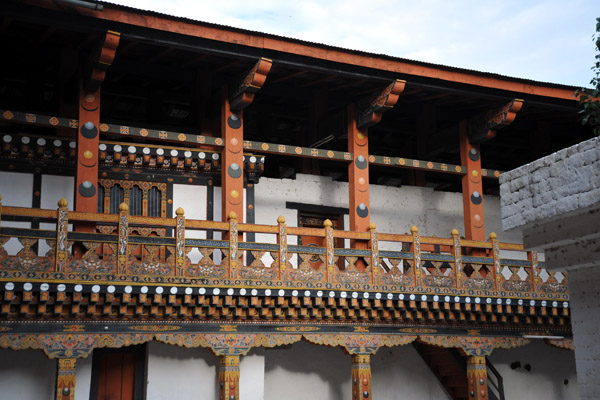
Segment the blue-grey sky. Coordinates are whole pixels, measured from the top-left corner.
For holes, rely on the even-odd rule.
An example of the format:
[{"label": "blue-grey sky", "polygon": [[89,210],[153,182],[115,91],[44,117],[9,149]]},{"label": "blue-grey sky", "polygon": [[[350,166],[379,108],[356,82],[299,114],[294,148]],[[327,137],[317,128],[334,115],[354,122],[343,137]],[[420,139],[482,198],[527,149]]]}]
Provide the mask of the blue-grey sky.
[{"label": "blue-grey sky", "polygon": [[111,0],[117,3],[157,12],[336,46],[416,60],[542,81],[589,87],[595,54],[592,36],[595,31],[595,19],[600,16],[600,0],[336,0],[211,0]]}]

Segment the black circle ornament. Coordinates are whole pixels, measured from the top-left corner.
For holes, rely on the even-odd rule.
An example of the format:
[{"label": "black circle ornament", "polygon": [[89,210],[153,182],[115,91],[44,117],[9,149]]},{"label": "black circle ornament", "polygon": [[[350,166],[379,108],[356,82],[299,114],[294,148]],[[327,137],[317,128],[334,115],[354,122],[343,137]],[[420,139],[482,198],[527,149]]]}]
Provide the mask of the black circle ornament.
[{"label": "black circle ornament", "polygon": [[364,391],[363,393],[363,397],[366,398],[370,397],[369,396],[369,395],[368,391]]},{"label": "black circle ornament", "polygon": [[477,191],[474,191],[471,196],[471,202],[476,205],[478,205],[482,203],[482,198],[481,194]]},{"label": "black circle ornament", "polygon": [[356,166],[360,169],[366,169],[368,165],[366,158],[362,155],[360,155],[356,158],[355,162]]},{"label": "black circle ornament", "polygon": [[95,125],[91,121],[87,121],[82,125],[80,130],[82,135],[86,138],[88,139],[92,139],[96,137],[98,133],[98,130]]},{"label": "black circle ornament", "polygon": [[241,119],[235,114],[232,114],[227,120],[227,122],[230,128],[234,129],[238,129],[241,127],[242,123]]},{"label": "black circle ornament", "polygon": [[79,185],[78,190],[81,196],[86,197],[91,197],[95,195],[96,191],[96,189],[94,185],[89,181],[84,181]]},{"label": "black circle ornament", "polygon": [[232,163],[228,168],[228,175],[231,177],[236,179],[241,177],[242,175],[242,170],[238,164],[236,163]]},{"label": "black circle ornament", "polygon": [[368,208],[364,203],[360,203],[357,207],[356,212],[357,210],[357,215],[362,218],[364,218],[368,216],[369,212]]},{"label": "black circle ornament", "polygon": [[68,396],[70,395],[70,391],[69,387],[64,387],[62,391],[62,395],[64,396]]},{"label": "black circle ornament", "polygon": [[480,157],[478,150],[475,148],[471,148],[468,154],[469,159],[470,159],[473,161],[478,161]]}]

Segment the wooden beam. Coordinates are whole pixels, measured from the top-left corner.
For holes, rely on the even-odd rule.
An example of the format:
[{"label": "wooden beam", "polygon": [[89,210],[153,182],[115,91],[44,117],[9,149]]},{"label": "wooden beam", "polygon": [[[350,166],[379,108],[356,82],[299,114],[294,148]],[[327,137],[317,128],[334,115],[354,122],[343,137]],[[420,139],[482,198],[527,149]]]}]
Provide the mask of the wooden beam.
[{"label": "wooden beam", "polygon": [[372,399],[371,386],[371,375],[370,354],[351,354],[351,360],[352,364],[351,368],[352,388],[352,400],[368,400]]},{"label": "wooden beam", "polygon": [[467,377],[468,383],[469,399],[478,400],[488,400],[488,385],[486,361],[485,356],[467,356]]},{"label": "wooden beam", "polygon": [[390,110],[394,106],[405,87],[406,81],[401,80],[397,80],[388,85],[384,90],[370,97],[368,100],[360,102],[357,108],[357,128],[360,130],[364,130],[380,122],[383,112]]},{"label": "wooden beam", "polygon": [[243,177],[243,111],[234,112],[230,106],[228,92],[225,86],[222,92],[221,115],[221,134],[222,142],[224,147],[222,153],[222,171],[221,175],[222,191],[222,221],[227,221],[231,212],[234,212],[240,222],[244,222],[244,205],[243,196],[244,192]]},{"label": "wooden beam", "polygon": [[236,112],[242,110],[252,103],[255,94],[264,84],[267,76],[272,66],[272,61],[262,57],[254,66],[238,85],[236,89],[232,93],[229,100],[231,110]]},{"label": "wooden beam", "polygon": [[513,99],[510,102],[496,110],[492,110],[482,115],[472,118],[469,122],[470,132],[469,139],[472,144],[481,144],[495,137],[498,130],[499,130],[511,124],[516,117],[517,112],[521,109],[524,101],[520,99]]},{"label": "wooden beam", "polygon": [[219,378],[219,400],[239,400],[240,392],[239,388],[240,370],[240,356],[236,355],[220,355]]},{"label": "wooden beam", "polygon": [[105,35],[104,39],[102,43],[91,58],[89,62],[88,69],[84,74],[84,87],[86,92],[97,92],[105,79],[106,72],[112,63],[115,57],[117,48],[120,40],[120,33],[108,30]]}]

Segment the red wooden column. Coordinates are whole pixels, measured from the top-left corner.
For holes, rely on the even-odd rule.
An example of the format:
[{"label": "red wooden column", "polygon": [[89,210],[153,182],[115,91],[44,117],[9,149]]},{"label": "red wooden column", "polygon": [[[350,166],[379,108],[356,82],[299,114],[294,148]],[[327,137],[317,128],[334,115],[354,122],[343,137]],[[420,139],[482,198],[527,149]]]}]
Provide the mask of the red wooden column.
[{"label": "red wooden column", "polygon": [[369,178],[368,129],[360,130],[357,125],[355,108],[354,104],[348,105],[348,150],[353,156],[353,160],[349,166],[349,208],[350,230],[358,231],[362,232],[367,231],[370,221]]},{"label": "red wooden column", "polygon": [[372,400],[371,385],[371,375],[370,354],[352,354],[351,357],[352,365],[351,369],[352,387],[352,400]]},{"label": "red wooden column", "polygon": [[476,400],[488,400],[488,386],[487,373],[486,360],[485,356],[475,356],[469,355],[467,358],[467,375],[468,383],[469,399]]},{"label": "red wooden column", "polygon": [[[382,90],[356,106],[348,105],[348,124],[347,128],[348,138],[348,150],[353,156],[353,160],[349,165],[349,204],[350,230],[364,232],[368,231],[370,220],[369,181],[368,129],[381,121],[382,113],[389,110],[394,106],[405,86],[406,81],[396,80]],[[366,248],[366,243],[356,243],[358,248]]]},{"label": "red wooden column", "polygon": [[485,241],[486,239],[484,217],[484,209],[482,193],[481,161],[480,148],[478,145],[472,145],[469,141],[469,126],[467,120],[462,120],[459,125],[461,164],[467,168],[466,174],[462,178],[463,207],[464,213],[465,235],[466,239]]},{"label": "red wooden column", "polygon": [[76,377],[75,372],[76,358],[59,358],[57,361],[58,365],[55,392],[56,390],[56,400],[73,400],[74,398]]},{"label": "red wooden column", "polygon": [[235,212],[239,219],[239,221],[243,221],[244,212],[243,191],[244,187],[243,180],[243,111],[234,112],[230,109],[229,96],[226,88],[224,88],[222,93],[221,126],[221,133],[224,145],[222,155],[222,220],[226,222],[230,212]]},{"label": "red wooden column", "polygon": [[240,356],[236,355],[220,355],[219,378],[219,400],[239,400],[240,393],[239,389],[240,369]]},{"label": "red wooden column", "polygon": [[464,120],[459,123],[460,144],[461,164],[466,167],[466,174],[462,179],[463,203],[466,239],[486,241],[485,229],[481,165],[480,144],[485,142],[495,137],[498,130],[510,125],[516,117],[516,113],[520,110],[523,104],[523,100],[515,99],[498,109],[492,110],[468,120]]},{"label": "red wooden column", "polygon": [[[103,41],[91,62],[91,69],[83,72],[83,76],[80,82],[79,105],[79,122],[77,140],[77,156],[75,188],[75,211],[97,212],[98,174],[98,151],[100,135],[100,87],[104,79],[106,71],[114,59],[121,34],[108,30]],[[77,230],[90,231],[94,229],[94,224],[87,226],[78,225]]]},{"label": "red wooden column", "polygon": [[221,127],[221,135],[223,140],[222,165],[222,220],[227,221],[231,212],[235,212],[239,221],[244,223],[244,209],[243,192],[244,188],[243,173],[243,109],[252,103],[255,93],[262,87],[271,68],[273,61],[261,58],[231,94],[226,87],[222,90]]}]

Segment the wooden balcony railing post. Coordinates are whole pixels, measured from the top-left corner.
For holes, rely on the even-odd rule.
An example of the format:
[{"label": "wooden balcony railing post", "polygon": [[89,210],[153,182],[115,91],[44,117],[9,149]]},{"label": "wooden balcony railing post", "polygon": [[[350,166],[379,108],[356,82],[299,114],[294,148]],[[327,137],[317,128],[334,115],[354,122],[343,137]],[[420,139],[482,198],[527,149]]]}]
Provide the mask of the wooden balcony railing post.
[{"label": "wooden balcony railing post", "polygon": [[185,224],[184,209],[180,207],[176,209],[176,261],[175,276],[183,276],[183,272],[184,270],[186,253],[185,252]]},{"label": "wooden balcony railing post", "polygon": [[380,273],[380,262],[379,255],[378,238],[376,230],[376,224],[372,222],[369,225],[370,238],[371,258],[371,274],[372,284],[377,284],[378,280],[378,276]]},{"label": "wooden balcony railing post", "polygon": [[497,282],[497,276],[501,275],[501,260],[500,255],[499,244],[497,240],[497,236],[494,232],[490,232],[489,239],[492,243],[493,266],[490,271],[492,281],[494,286],[493,285],[494,290],[497,289],[499,282]]},{"label": "wooden balcony railing post", "polygon": [[287,267],[287,234],[285,220],[284,216],[279,216],[277,220],[278,224],[278,235],[277,239],[279,247],[279,270],[278,272],[279,276],[279,280],[284,278]]},{"label": "wooden balcony railing post", "polygon": [[119,206],[118,244],[117,259],[118,264],[117,269],[119,274],[124,274],[126,270],[128,259],[128,224],[129,208],[126,203],[121,203]]},{"label": "wooden balcony railing post", "polygon": [[538,268],[538,252],[534,251],[528,251],[527,253],[527,257],[530,262],[531,262],[532,272],[531,271],[532,277],[532,292],[536,293],[538,291],[538,287],[540,283],[539,280],[539,272],[540,272]]},{"label": "wooden balcony railing post", "polygon": [[1,223],[2,209],[2,197],[0,194],[0,225],[1,227]]},{"label": "wooden balcony railing post", "polygon": [[237,218],[237,214],[233,211],[231,211],[228,216],[229,224],[229,254],[228,277],[229,279],[237,275],[238,263],[238,237]]},{"label": "wooden balcony railing post", "polygon": [[462,251],[460,243],[459,232],[457,229],[452,229],[451,233],[453,240],[453,254],[455,261],[455,270],[456,288],[459,288],[460,284],[463,280],[464,273],[462,263]]},{"label": "wooden balcony railing post", "polygon": [[57,236],[55,254],[56,259],[55,260],[56,272],[65,272],[68,258],[67,252],[68,250],[67,240],[68,224],[68,203],[65,198],[61,198],[58,202],[57,221]]},{"label": "wooden balcony railing post", "polygon": [[421,283],[421,277],[422,273],[421,268],[421,257],[420,242],[420,238],[418,234],[418,230],[417,226],[413,225],[410,229],[413,239],[413,243],[412,247],[415,278],[415,281],[420,287]]},{"label": "wooden balcony railing post", "polygon": [[334,244],[333,231],[332,227],[332,223],[328,218],[324,222],[325,237],[326,249],[326,267],[327,282],[333,283],[335,279],[335,269]]}]

